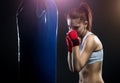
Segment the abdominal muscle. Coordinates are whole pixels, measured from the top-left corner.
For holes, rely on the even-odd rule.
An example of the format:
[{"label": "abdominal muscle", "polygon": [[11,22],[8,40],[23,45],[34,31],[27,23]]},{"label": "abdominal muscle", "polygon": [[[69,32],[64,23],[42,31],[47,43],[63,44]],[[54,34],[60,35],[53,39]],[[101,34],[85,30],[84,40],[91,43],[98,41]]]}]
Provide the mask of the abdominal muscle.
[{"label": "abdominal muscle", "polygon": [[104,83],[103,79],[102,78],[102,62],[98,62],[91,64],[87,64],[79,73],[79,83]]}]

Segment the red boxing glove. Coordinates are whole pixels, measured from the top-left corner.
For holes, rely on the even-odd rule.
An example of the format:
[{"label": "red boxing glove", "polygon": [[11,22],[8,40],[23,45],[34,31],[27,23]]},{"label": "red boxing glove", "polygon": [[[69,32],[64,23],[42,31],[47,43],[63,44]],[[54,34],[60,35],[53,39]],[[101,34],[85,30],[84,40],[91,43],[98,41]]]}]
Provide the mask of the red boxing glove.
[{"label": "red boxing glove", "polygon": [[70,30],[67,34],[66,39],[66,43],[68,47],[68,51],[71,52],[72,52],[72,47],[79,45],[80,45],[80,41],[81,41],[78,36],[76,31],[74,30]]},{"label": "red boxing glove", "polygon": [[78,36],[77,32],[74,30],[70,30],[67,34],[67,35],[71,40],[73,44],[73,47],[79,45],[80,45],[80,41],[81,41]]}]

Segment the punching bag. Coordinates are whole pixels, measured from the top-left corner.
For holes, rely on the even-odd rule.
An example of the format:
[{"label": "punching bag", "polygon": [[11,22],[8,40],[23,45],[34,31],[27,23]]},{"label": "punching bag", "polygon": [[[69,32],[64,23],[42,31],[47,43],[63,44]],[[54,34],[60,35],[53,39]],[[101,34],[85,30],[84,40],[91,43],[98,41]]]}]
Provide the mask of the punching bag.
[{"label": "punching bag", "polygon": [[57,42],[57,38],[58,20],[58,12],[57,7],[54,0],[25,0],[23,4],[21,13],[17,16],[18,18],[18,23],[19,27],[18,41],[20,36],[20,41],[17,43],[21,43],[18,46],[20,45],[20,53],[18,54],[20,57],[18,60],[19,63],[20,61],[20,79],[24,82],[32,81],[34,83],[55,83],[56,81],[56,66]]},{"label": "punching bag", "polygon": [[57,38],[58,22],[58,11],[55,3],[54,0],[35,0],[37,1],[36,4],[36,14],[38,22],[37,32],[36,41],[36,60],[37,66],[36,64],[37,69],[36,71],[38,72],[36,72],[38,79],[40,79],[40,77],[43,82],[44,83],[55,83],[56,81],[56,58],[57,54],[56,56],[57,48]]}]

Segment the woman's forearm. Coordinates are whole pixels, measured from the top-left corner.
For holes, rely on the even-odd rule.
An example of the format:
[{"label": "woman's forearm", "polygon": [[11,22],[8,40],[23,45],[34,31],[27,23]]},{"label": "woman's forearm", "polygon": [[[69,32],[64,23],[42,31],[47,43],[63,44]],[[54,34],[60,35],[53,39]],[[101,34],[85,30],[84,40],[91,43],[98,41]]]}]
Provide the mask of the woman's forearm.
[{"label": "woman's forearm", "polygon": [[73,47],[72,51],[73,49],[72,53],[68,52],[68,61],[69,69],[73,72],[79,72],[81,69],[80,59],[80,55],[79,46],[78,47],[76,46],[74,47]]},{"label": "woman's forearm", "polygon": [[72,71],[74,71],[73,62],[73,57],[72,53],[68,52],[68,57],[67,58],[68,64],[70,71],[74,72]]},{"label": "woman's forearm", "polygon": [[81,64],[80,55],[80,51],[79,46],[76,46],[72,48],[73,59],[74,71],[76,72],[80,72],[81,68]]}]

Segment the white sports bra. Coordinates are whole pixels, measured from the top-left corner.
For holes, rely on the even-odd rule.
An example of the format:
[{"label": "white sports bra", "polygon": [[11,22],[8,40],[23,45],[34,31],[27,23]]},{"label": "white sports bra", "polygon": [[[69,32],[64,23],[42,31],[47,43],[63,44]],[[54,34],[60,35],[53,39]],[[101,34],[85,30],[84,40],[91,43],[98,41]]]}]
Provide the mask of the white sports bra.
[{"label": "white sports bra", "polygon": [[[93,51],[87,63],[90,64],[100,61],[103,61],[103,49],[97,51]],[[94,34],[91,32],[87,32],[87,33],[84,37],[80,46],[80,52],[83,48],[84,44],[86,40],[89,35]]]}]

